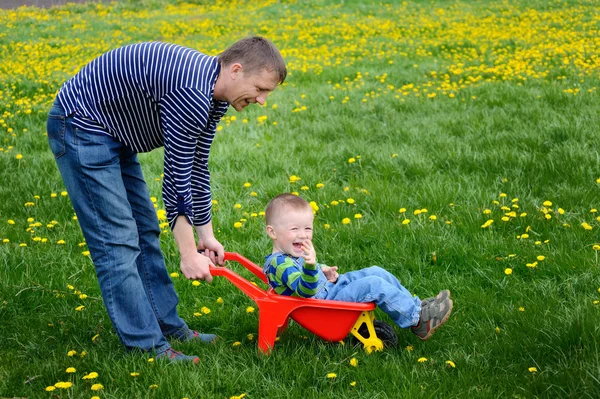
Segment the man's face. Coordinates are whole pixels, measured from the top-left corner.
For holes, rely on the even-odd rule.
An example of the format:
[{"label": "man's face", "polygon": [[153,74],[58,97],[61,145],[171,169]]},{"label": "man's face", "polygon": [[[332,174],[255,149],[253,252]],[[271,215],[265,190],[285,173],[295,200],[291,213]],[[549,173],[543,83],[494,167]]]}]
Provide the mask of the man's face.
[{"label": "man's face", "polygon": [[245,74],[241,68],[232,80],[227,100],[234,108],[238,112],[250,104],[255,103],[262,105],[264,104],[269,94],[276,88],[279,83],[278,76],[273,72],[265,70],[250,74]]},{"label": "man's face", "polygon": [[308,209],[288,209],[282,210],[280,215],[272,226],[267,226],[267,232],[273,240],[275,250],[297,257],[302,256],[303,252],[301,247],[303,243],[312,240],[313,232],[313,222],[314,216],[312,211],[309,207]]}]

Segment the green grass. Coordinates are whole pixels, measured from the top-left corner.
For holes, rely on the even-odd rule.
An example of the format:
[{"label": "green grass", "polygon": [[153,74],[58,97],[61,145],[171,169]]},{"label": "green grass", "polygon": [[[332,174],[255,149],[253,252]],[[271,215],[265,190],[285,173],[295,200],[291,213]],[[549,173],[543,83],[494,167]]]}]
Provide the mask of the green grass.
[{"label": "green grass", "polygon": [[[147,398],[227,398],[245,393],[247,398],[315,398],[596,397],[600,389],[600,286],[598,218],[600,178],[597,39],[594,1],[540,1],[524,7],[517,2],[426,2],[401,5],[348,1],[217,3],[152,0],[106,5],[71,5],[50,9],[0,10],[0,241],[0,281],[0,397]],[[267,35],[281,48],[291,71],[286,83],[269,97],[267,107],[228,113],[215,140],[210,158],[216,235],[228,250],[240,253],[260,264],[270,248],[259,213],[278,192],[295,191],[319,206],[315,221],[315,245],[321,261],[347,271],[377,264],[393,271],[410,291],[423,298],[451,288],[456,309],[449,321],[429,342],[419,342],[410,332],[398,330],[399,347],[368,355],[359,347],[325,342],[294,325],[280,338],[271,357],[260,356],[256,348],[258,314],[245,312],[254,303],[223,278],[196,288],[182,277],[173,280],[180,298],[179,312],[194,329],[220,334],[220,342],[208,346],[174,343],[175,348],[201,356],[200,367],[147,363],[148,355],[123,351],[104,309],[95,275],[73,212],[44,135],[46,113],[59,86],[89,60],[113,47],[142,40],[167,40],[214,54],[239,38],[251,33]],[[151,194],[160,201],[162,150],[140,155]],[[161,240],[170,273],[178,271],[178,253],[172,235],[165,230]],[[72,379],[74,387],[47,393],[45,387]],[[504,223],[502,207],[517,203],[516,216]],[[93,370],[100,376],[90,383],[80,378]],[[27,217],[42,224],[30,232]],[[94,394],[90,384],[101,383],[105,389]],[[193,317],[205,305],[211,313]],[[298,183],[289,183],[291,174],[302,177]],[[78,369],[71,377],[64,371],[69,366]],[[239,219],[247,219],[239,230],[233,227]],[[360,361],[356,369],[348,364],[353,357]],[[535,268],[525,266],[543,255]],[[495,220],[489,228],[480,227],[489,219]],[[428,213],[413,215],[414,210],[425,208]],[[81,300],[74,289],[89,296]],[[390,321],[379,310],[376,317]]]}]

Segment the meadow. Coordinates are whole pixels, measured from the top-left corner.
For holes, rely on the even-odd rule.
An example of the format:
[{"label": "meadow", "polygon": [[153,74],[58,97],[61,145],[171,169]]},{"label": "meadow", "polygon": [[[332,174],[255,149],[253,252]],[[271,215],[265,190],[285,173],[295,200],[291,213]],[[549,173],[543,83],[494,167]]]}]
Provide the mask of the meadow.
[{"label": "meadow", "polygon": [[[355,0],[206,1],[134,0],[128,2],[73,4],[47,9],[28,7],[0,11],[0,397],[55,398],[465,398],[597,398],[600,391],[600,146],[598,99],[600,68],[600,15],[598,2],[593,0],[366,2]],[[239,38],[255,34],[266,36],[280,48],[288,66],[288,77],[262,107],[250,107],[239,114],[231,108],[220,124],[210,157],[215,234],[228,251],[238,252],[260,264],[272,248],[264,233],[263,210],[270,198],[281,192],[295,192],[315,204],[315,245],[320,261],[347,271],[376,264],[388,268],[413,293],[424,299],[445,288],[451,289],[455,309],[448,322],[427,343],[398,328],[399,346],[368,355],[349,340],[328,344],[294,324],[279,339],[271,356],[261,356],[256,349],[258,315],[253,302],[223,278],[199,284],[186,280],[179,271],[178,251],[165,219],[161,196],[162,150],[140,156],[162,227],[161,244],[180,300],[179,311],[192,327],[222,337],[215,345],[172,343],[176,349],[201,357],[199,366],[170,365],[154,361],[152,354],[127,353],[120,344],[105,311],[89,253],[47,143],[45,118],[59,87],[90,60],[108,50],[133,42],[157,40],[181,44],[215,55]],[[379,310],[376,317],[389,321]]]}]

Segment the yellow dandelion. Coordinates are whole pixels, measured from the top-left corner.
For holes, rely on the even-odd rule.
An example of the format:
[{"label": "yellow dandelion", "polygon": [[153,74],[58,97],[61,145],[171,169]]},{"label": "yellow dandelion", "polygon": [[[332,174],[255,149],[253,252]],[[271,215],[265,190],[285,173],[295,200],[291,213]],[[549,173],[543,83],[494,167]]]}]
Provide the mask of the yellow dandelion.
[{"label": "yellow dandelion", "polygon": [[235,222],[234,224],[234,228],[238,229],[241,228],[243,224],[240,222]]},{"label": "yellow dandelion", "polygon": [[407,345],[405,348],[405,350],[409,352],[413,351],[413,349],[414,349],[412,345]]},{"label": "yellow dandelion", "polygon": [[76,371],[77,370],[73,367],[70,367],[66,369],[66,373],[75,373]]},{"label": "yellow dandelion", "polygon": [[345,218],[342,220],[342,224],[346,225],[351,223],[351,220],[349,218]]},{"label": "yellow dandelion", "polygon": [[246,188],[252,187],[250,186],[253,185],[249,182],[245,182],[243,186]]},{"label": "yellow dandelion", "polygon": [[191,283],[194,287],[200,286],[201,284],[199,281],[195,280]]},{"label": "yellow dandelion", "polygon": [[240,346],[241,344],[241,342],[237,341],[233,343],[232,346],[235,347]]},{"label": "yellow dandelion", "polygon": [[408,225],[410,223],[410,219],[404,219],[402,222],[403,225]]},{"label": "yellow dandelion", "polygon": [[47,386],[45,389],[45,391],[50,392],[54,391],[57,388],[54,386]]},{"label": "yellow dandelion", "polygon": [[153,384],[149,386],[149,389],[156,389],[158,388],[158,384]]},{"label": "yellow dandelion", "polygon": [[356,219],[360,219],[362,218],[362,214],[358,213],[359,214],[355,214],[354,217]]},{"label": "yellow dandelion", "polygon": [[511,268],[506,268],[504,272],[507,275],[511,275],[513,271]]},{"label": "yellow dandelion", "polygon": [[67,356],[72,357],[76,355],[78,353],[74,350],[70,350],[69,352],[68,350]]},{"label": "yellow dandelion", "polygon": [[327,376],[328,379],[333,379],[337,377],[337,374],[335,373],[328,373]]},{"label": "yellow dandelion", "polygon": [[399,211],[399,213],[405,213],[406,212],[406,208],[400,208]]},{"label": "yellow dandelion", "polygon": [[248,306],[246,309],[246,313],[253,313],[255,310],[255,308],[251,306]]},{"label": "yellow dandelion", "polygon": [[72,387],[72,383],[70,382],[58,382],[54,385],[56,388],[63,389],[68,389]]},{"label": "yellow dandelion", "polygon": [[420,363],[423,363],[428,361],[428,359],[424,357],[420,357],[417,361]]},{"label": "yellow dandelion", "polygon": [[82,377],[82,379],[86,380],[90,380],[94,379],[98,377],[98,373],[96,372],[90,372]]},{"label": "yellow dandelion", "polygon": [[554,204],[550,201],[546,200],[547,201],[544,201],[542,205],[546,207],[550,207]]},{"label": "yellow dandelion", "polygon": [[215,301],[219,304],[223,304],[224,302],[222,298],[220,297]]},{"label": "yellow dandelion", "polygon": [[545,256],[541,255],[539,255],[538,257],[537,255],[537,260],[539,261],[543,261],[545,260]]},{"label": "yellow dandelion", "polygon": [[352,381],[350,384],[351,387],[355,387],[357,383],[355,382],[357,381]]},{"label": "yellow dandelion", "polygon": [[356,358],[352,358],[351,360],[350,358],[349,364],[353,367],[357,367],[358,365],[358,360]]},{"label": "yellow dandelion", "polygon": [[536,367],[531,367],[529,369],[528,367],[528,371],[531,373],[534,373],[538,371]]},{"label": "yellow dandelion", "polygon": [[179,276],[179,273],[175,272],[171,272],[173,273],[170,273],[170,277],[173,278],[179,278],[180,274]]},{"label": "yellow dandelion", "polygon": [[201,308],[201,312],[204,314],[208,314],[212,311],[207,307],[205,306]]},{"label": "yellow dandelion", "polygon": [[445,364],[452,368],[456,368],[456,366],[454,362],[450,360],[446,360],[448,361],[445,361]]},{"label": "yellow dandelion", "polygon": [[356,159],[352,157],[348,159],[348,163],[355,163],[356,161]]}]

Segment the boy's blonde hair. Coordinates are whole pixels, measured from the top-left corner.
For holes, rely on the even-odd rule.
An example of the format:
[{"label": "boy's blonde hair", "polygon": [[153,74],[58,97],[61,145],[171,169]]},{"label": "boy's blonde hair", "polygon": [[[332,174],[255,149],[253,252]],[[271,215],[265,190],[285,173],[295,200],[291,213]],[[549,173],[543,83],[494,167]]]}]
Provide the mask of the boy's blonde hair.
[{"label": "boy's blonde hair", "polygon": [[289,207],[295,210],[307,209],[312,211],[310,204],[306,200],[299,196],[289,193],[284,193],[279,195],[278,195],[271,200],[267,206],[265,212],[265,220],[267,225],[271,225],[274,219],[276,219],[284,208]]}]

